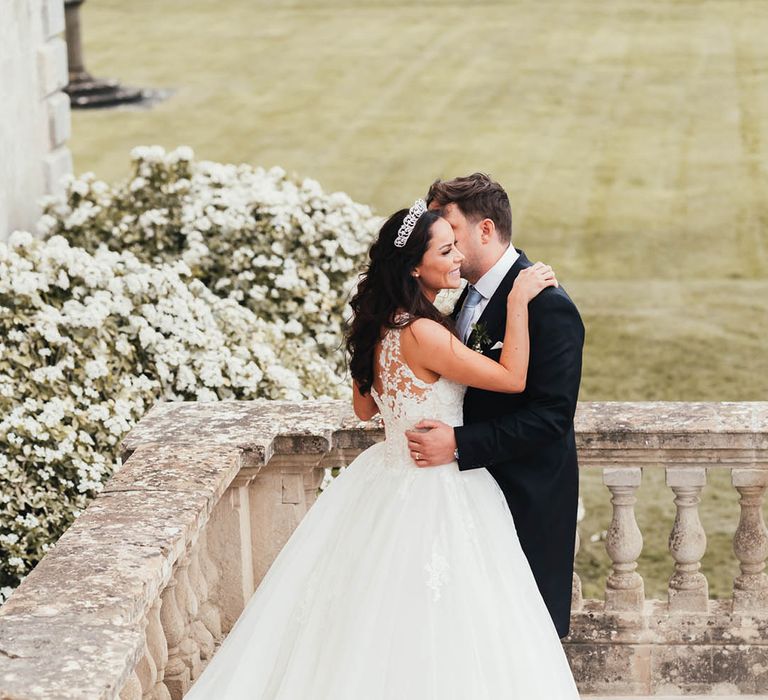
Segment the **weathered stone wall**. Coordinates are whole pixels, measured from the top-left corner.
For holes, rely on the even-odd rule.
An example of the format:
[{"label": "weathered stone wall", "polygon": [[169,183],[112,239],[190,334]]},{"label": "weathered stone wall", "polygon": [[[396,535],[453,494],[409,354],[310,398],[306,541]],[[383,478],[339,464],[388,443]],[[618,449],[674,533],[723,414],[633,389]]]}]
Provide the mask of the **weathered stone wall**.
[{"label": "weathered stone wall", "polygon": [[34,230],[34,225],[40,214],[38,200],[42,195],[57,191],[61,175],[72,171],[71,155],[65,144],[70,134],[70,113],[68,96],[60,90],[68,83],[66,45],[61,35],[64,31],[64,0],[1,0],[0,12],[0,240],[5,240],[11,231],[18,229]]}]

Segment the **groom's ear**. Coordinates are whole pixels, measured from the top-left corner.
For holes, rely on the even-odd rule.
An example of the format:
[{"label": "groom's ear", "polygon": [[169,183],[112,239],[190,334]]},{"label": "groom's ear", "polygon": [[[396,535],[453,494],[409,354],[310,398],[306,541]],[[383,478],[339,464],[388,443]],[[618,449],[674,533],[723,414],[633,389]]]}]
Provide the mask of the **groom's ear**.
[{"label": "groom's ear", "polygon": [[484,244],[489,242],[493,239],[496,232],[496,226],[492,219],[488,218],[480,220],[479,225],[481,240]]}]

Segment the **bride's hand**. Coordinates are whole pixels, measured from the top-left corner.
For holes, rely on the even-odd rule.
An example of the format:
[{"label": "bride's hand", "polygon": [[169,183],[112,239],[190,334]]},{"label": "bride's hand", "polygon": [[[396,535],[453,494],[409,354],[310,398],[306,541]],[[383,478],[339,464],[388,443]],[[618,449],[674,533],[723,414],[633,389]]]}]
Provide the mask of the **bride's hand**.
[{"label": "bride's hand", "polygon": [[525,303],[527,303],[540,293],[544,288],[551,286],[559,286],[554,272],[550,266],[540,262],[536,262],[533,266],[523,269],[518,275],[515,281],[508,297],[508,304],[516,300],[521,300]]}]

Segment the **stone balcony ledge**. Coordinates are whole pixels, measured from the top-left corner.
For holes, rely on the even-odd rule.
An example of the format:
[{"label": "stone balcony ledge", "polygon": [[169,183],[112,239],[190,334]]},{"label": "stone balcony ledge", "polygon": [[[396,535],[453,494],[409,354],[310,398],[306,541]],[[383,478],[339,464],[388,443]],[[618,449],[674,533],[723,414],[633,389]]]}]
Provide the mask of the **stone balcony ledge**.
[{"label": "stone balcony ledge", "polygon": [[[576,413],[575,424],[580,462],[591,463],[612,455],[612,450],[620,450],[622,456],[637,459],[642,463],[683,457],[693,462],[698,456],[707,467],[719,466],[716,457],[723,456],[729,465],[768,460],[768,402],[735,403],[643,402],[581,402]],[[346,401],[310,401],[299,403],[280,401],[257,400],[245,402],[233,401],[213,402],[213,406],[226,407],[226,411],[205,411],[198,402],[159,403],[123,441],[123,451],[128,454],[139,445],[160,444],[201,444],[237,446],[255,466],[266,464],[274,453],[291,449],[307,451],[366,447],[384,436],[379,419],[364,424],[358,421]]]},{"label": "stone balcony ledge", "polygon": [[[348,463],[365,448],[384,437],[380,423],[357,421],[346,401],[228,401],[208,403],[158,403],[122,443],[124,466],[0,610],[0,698],[181,698],[232,624],[274,558],[315,497],[325,467]],[[575,576],[572,632],[564,644],[582,692],[609,695],[768,693],[768,583],[764,571],[768,542],[761,506],[768,479],[768,403],[581,403],[575,421],[581,468],[601,468],[614,507],[607,550],[613,564],[603,600],[581,600],[579,576]],[[729,469],[741,498],[741,520],[733,542],[743,572],[734,583],[733,599],[708,600],[705,575],[698,571],[703,531],[697,518],[698,497],[708,468]],[[643,546],[633,507],[641,469],[665,469],[678,509],[670,551],[675,567],[668,600],[646,600],[635,563]]]}]

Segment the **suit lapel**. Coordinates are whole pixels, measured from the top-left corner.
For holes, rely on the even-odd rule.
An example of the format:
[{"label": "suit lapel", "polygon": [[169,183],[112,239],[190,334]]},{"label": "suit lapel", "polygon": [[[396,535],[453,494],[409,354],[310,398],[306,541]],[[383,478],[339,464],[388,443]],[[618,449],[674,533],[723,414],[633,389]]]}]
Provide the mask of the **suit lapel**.
[{"label": "suit lapel", "polygon": [[[520,271],[533,265],[522,250],[516,249],[520,255],[507,273],[488,302],[475,325],[481,325],[487,330],[487,334],[492,337],[498,335],[498,328],[506,323],[506,308],[507,298]],[[471,348],[475,331],[473,331],[466,344]]]}]

